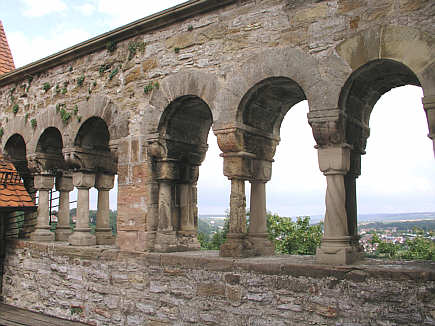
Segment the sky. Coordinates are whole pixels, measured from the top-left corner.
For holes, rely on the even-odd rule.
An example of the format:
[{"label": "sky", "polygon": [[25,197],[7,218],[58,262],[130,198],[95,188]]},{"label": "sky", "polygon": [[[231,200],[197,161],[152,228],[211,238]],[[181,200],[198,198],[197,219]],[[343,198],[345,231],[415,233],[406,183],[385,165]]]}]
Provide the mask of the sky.
[{"label": "sky", "polygon": [[[380,98],[373,111],[370,122],[371,134],[368,140],[367,153],[362,159],[362,173],[357,182],[358,205],[359,213],[391,213],[435,211],[435,163],[431,140],[427,137],[428,129],[425,115],[421,102],[422,90],[414,86],[404,86],[390,91]],[[0,19],[3,23],[16,66],[20,67],[93,37],[182,2],[171,0],[148,1],[140,0],[0,0]],[[271,181],[267,183],[267,210],[284,216],[323,215],[325,210],[324,198],[326,189],[326,181],[318,166],[315,144],[307,119],[308,105],[304,100],[290,109],[282,124],[281,137],[273,165]],[[222,173],[222,160],[215,136],[211,132],[208,140],[209,148],[206,158],[201,167],[198,185],[198,198],[199,214],[222,214],[229,208],[230,182]],[[96,191],[91,191],[90,208],[96,209]],[[111,193],[111,208],[116,209],[116,188]],[[249,181],[246,185],[247,205],[249,209]]]}]

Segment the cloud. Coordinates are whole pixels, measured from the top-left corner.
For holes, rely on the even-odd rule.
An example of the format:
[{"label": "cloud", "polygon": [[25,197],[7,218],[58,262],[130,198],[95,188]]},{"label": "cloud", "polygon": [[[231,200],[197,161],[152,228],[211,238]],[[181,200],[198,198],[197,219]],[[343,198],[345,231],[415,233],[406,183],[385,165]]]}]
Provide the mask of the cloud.
[{"label": "cloud", "polygon": [[98,0],[97,7],[98,12],[109,16],[111,20],[109,24],[111,29],[131,22],[176,5],[186,1],[180,0],[166,0],[154,1],[132,0],[125,0],[121,1],[117,0]]},{"label": "cloud", "polygon": [[53,28],[56,32],[51,34],[32,38],[21,32],[12,32],[8,34],[9,43],[14,59],[16,67],[20,67],[31,62],[33,62],[62,50],[89,38],[91,35],[85,30],[76,28],[70,29],[66,29],[59,27]]},{"label": "cloud", "polygon": [[79,11],[82,15],[86,16],[90,16],[96,11],[96,7],[93,4],[89,3],[84,3],[86,4],[79,5],[74,7],[75,10]]},{"label": "cloud", "polygon": [[46,0],[42,1],[38,0],[22,0],[26,7],[23,13],[24,16],[33,17],[39,17],[54,13],[56,13],[64,11],[68,8],[66,4],[61,0]]}]

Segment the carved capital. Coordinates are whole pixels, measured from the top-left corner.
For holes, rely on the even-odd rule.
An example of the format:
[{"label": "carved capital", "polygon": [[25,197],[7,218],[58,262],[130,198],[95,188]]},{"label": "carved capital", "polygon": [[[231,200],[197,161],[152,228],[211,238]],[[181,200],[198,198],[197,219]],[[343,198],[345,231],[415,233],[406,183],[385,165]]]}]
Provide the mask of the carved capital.
[{"label": "carved capital", "polygon": [[179,179],[179,174],[180,176],[178,162],[174,161],[159,161],[161,162],[157,162],[157,179],[162,181],[167,180],[175,180]]},{"label": "carved capital", "polygon": [[272,163],[271,161],[259,160],[253,160],[253,172],[254,170],[253,180],[266,182],[270,180],[271,179],[272,169]]},{"label": "carved capital", "polygon": [[37,153],[29,154],[27,157],[28,166],[31,173],[38,174],[50,171],[53,175],[58,170],[64,169],[64,162],[63,158],[61,154],[46,153],[40,152],[35,152]]},{"label": "carved capital", "polygon": [[114,184],[114,175],[104,174],[97,174],[95,180],[95,188],[97,188],[99,190],[106,190],[108,191],[113,188]]},{"label": "carved capital", "polygon": [[157,140],[150,140],[149,143],[148,151],[150,156],[154,157],[156,159],[162,159],[166,158],[167,154],[167,150],[165,145],[161,142]]},{"label": "carved capital", "polygon": [[[422,100],[427,119],[429,131],[429,133],[428,137],[434,141],[435,141],[435,96],[424,96]],[[435,147],[435,142],[434,145]]]},{"label": "carved capital", "polygon": [[227,128],[229,129],[224,129],[216,131],[215,132],[217,139],[219,147],[223,153],[234,152],[240,152],[244,150],[244,142],[243,131],[239,129],[235,128]]},{"label": "carved capital", "polygon": [[74,187],[73,182],[72,175],[69,175],[66,174],[56,177],[56,181],[55,186],[56,186],[56,190],[62,192],[67,192],[72,191]]},{"label": "carved capital", "polygon": [[241,179],[243,180],[252,179],[254,175],[254,166],[253,162],[255,157],[255,155],[249,153],[243,152],[236,153],[227,153],[221,154],[224,158],[224,175],[231,179]]},{"label": "carved capital", "polygon": [[34,185],[35,189],[40,190],[47,190],[47,191],[52,189],[54,184],[54,177],[51,175],[47,175],[39,174],[34,176]]},{"label": "carved capital", "polygon": [[336,109],[328,110],[312,111],[308,113],[308,121],[312,128],[314,137],[318,146],[320,147],[324,146],[339,145],[345,141],[345,121],[346,117],[343,111]]},{"label": "carved capital", "polygon": [[73,182],[74,186],[80,189],[81,188],[88,189],[94,186],[95,182],[95,174],[88,173],[82,172],[74,172],[73,175]]},{"label": "carved capital", "polygon": [[318,155],[319,167],[322,172],[326,175],[336,174],[340,174],[344,175],[349,171],[350,165],[350,147],[345,145],[345,146],[318,148]]},{"label": "carved capital", "polygon": [[117,169],[117,159],[115,154],[109,151],[91,151],[84,149],[80,147],[72,147],[68,148],[64,148],[63,151],[62,150],[65,162],[68,169],[86,171],[90,172],[99,171],[104,172],[108,174],[112,174],[116,173]]}]

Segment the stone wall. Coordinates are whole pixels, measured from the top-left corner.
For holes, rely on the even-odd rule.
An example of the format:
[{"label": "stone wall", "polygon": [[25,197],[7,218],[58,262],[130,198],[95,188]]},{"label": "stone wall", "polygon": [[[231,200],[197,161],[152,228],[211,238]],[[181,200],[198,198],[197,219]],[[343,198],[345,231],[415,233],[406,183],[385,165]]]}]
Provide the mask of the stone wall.
[{"label": "stone wall", "polygon": [[[81,127],[90,119],[96,117],[104,121],[110,134],[110,140],[105,149],[112,151],[116,167],[108,172],[118,174],[118,245],[125,250],[151,251],[156,249],[170,251],[171,245],[154,239],[168,237],[158,233],[163,228],[159,224],[166,210],[162,209],[163,186],[158,183],[170,183],[167,190],[174,189],[181,183],[194,194],[185,198],[196,198],[195,170],[205,155],[205,139],[182,148],[178,145],[182,138],[165,134],[164,117],[170,107],[178,107],[186,96],[196,98],[187,104],[193,113],[201,105],[203,112],[210,110],[212,120],[206,120],[218,137],[219,146],[226,156],[224,169],[227,176],[241,178],[239,183],[260,178],[267,183],[269,173],[264,176],[245,167],[254,167],[253,157],[261,167],[272,161],[279,138],[279,124],[289,107],[307,98],[310,109],[309,119],[318,147],[352,147],[350,173],[355,179],[359,174],[359,162],[369,131],[366,119],[378,96],[393,87],[405,84],[422,85],[431,138],[435,138],[435,89],[433,55],[435,30],[433,4],[427,0],[342,0],[320,1],[275,0],[219,1],[193,0],[162,15],[146,18],[0,77],[0,108],[1,148],[10,154],[19,140],[24,149],[12,159],[23,168],[19,172],[28,184],[32,184],[32,174],[69,173],[72,167],[90,172],[109,168],[95,165],[95,157],[77,147],[75,140]],[[48,128],[57,129],[59,135],[57,156],[37,153],[41,137]],[[158,162],[165,160],[174,164],[172,179],[163,179]],[[356,207],[348,195],[346,209],[350,220],[356,219]],[[189,230],[177,247],[194,247],[198,244],[185,244],[191,235]],[[355,193],[355,182],[346,178],[346,192]],[[190,199],[188,213],[194,215],[196,202]],[[354,85],[374,85],[368,93]],[[329,193],[334,197],[345,194],[331,188]],[[193,172],[182,179],[179,174],[189,168]],[[344,175],[349,169],[347,162],[339,172]],[[341,212],[338,218],[346,220],[343,207],[338,207]],[[201,123],[186,116],[184,122]],[[186,130],[182,125],[176,125],[173,130]],[[354,236],[351,230],[339,236]],[[369,66],[373,61],[380,61],[381,65]],[[364,74],[359,70],[369,65]],[[267,110],[260,108],[266,102]]]},{"label": "stone wall", "polygon": [[5,303],[73,320],[78,320],[94,325],[317,325],[435,325],[435,262],[410,262],[404,263],[367,260],[358,265],[338,267],[316,265],[311,257],[293,256],[283,256],[241,259],[236,260],[218,257],[216,252],[205,252],[168,254],[123,252],[109,247],[90,248],[80,247],[72,248],[61,243],[47,244],[24,241],[10,242],[5,262],[5,273],[3,283],[3,295]]}]

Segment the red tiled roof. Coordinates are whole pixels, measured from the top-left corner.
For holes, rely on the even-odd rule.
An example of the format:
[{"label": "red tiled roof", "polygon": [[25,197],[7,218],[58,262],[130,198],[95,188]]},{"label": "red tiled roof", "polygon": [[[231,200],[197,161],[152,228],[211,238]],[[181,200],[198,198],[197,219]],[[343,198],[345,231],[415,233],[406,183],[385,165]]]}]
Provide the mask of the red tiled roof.
[{"label": "red tiled roof", "polygon": [[5,160],[0,153],[0,211],[5,209],[9,210],[34,209],[35,205],[32,199],[27,191],[24,186],[24,185],[13,164]]},{"label": "red tiled roof", "polygon": [[8,72],[15,69],[15,67],[12,55],[9,47],[4,29],[1,20],[0,23],[0,75]]}]

